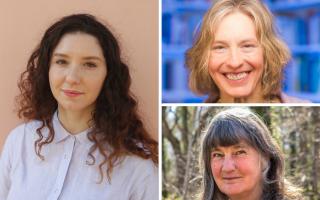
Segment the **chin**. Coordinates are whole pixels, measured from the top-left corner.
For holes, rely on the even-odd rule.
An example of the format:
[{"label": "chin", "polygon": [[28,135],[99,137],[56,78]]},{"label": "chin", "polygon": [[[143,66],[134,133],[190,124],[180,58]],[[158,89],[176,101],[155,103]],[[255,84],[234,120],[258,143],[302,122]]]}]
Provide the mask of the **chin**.
[{"label": "chin", "polygon": [[252,91],[248,91],[247,90],[243,91],[232,91],[228,92],[228,95],[234,98],[244,98],[249,97],[252,93]]},{"label": "chin", "polygon": [[240,195],[244,193],[238,188],[233,188],[235,189],[229,189],[224,192],[223,193],[227,195],[229,197],[242,196]]},{"label": "chin", "polygon": [[222,193],[224,193],[224,194],[228,196],[228,197],[241,195],[241,192],[237,190],[228,190]]}]

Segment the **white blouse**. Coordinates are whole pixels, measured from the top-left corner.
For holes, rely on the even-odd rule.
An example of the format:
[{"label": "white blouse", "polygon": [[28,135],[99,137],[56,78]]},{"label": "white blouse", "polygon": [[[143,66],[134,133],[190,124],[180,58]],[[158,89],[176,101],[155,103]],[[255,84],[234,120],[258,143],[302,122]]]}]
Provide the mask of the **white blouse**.
[{"label": "white blouse", "polygon": [[[64,129],[58,119],[56,113],[53,118],[53,124],[55,135],[53,142],[43,146],[41,153],[46,160],[42,160],[35,154],[34,143],[38,137],[36,130],[40,125],[40,121],[33,121],[19,126],[10,133],[7,139],[0,158],[0,199],[5,200],[110,200],[149,200],[158,199],[159,192],[158,183],[158,169],[151,160],[147,160],[134,156],[126,156],[121,164],[114,167],[111,176],[111,182],[108,182],[105,177],[102,183],[99,183],[100,175],[98,165],[103,158],[97,151],[93,153],[96,159],[96,165],[87,165],[91,160],[88,154],[90,148],[93,143],[86,138],[88,130],[73,136]],[[48,135],[48,130],[42,131],[44,136]]]}]

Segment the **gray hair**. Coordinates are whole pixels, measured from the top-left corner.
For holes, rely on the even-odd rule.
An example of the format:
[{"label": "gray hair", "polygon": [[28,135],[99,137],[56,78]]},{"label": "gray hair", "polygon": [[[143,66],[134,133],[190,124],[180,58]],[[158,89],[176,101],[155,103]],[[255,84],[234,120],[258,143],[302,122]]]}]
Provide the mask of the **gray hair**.
[{"label": "gray hair", "polygon": [[212,120],[205,132],[202,142],[200,160],[203,179],[201,196],[201,200],[227,200],[228,198],[225,194],[220,191],[215,182],[211,169],[211,152],[213,148],[220,146],[229,146],[237,144],[243,141],[258,151],[262,157],[262,161],[265,166],[262,173],[263,179],[263,195],[260,199],[267,200],[273,200],[282,199],[286,196],[299,196],[298,193],[294,195],[287,192],[284,186],[284,158],[283,154],[275,140],[271,136],[270,132],[265,124],[258,116],[248,109],[238,108],[232,108],[218,113]]}]

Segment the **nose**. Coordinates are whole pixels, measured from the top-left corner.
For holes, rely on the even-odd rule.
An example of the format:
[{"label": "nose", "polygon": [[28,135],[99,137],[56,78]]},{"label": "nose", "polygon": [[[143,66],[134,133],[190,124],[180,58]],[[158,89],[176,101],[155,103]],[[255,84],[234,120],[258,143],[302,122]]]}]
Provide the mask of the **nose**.
[{"label": "nose", "polygon": [[230,172],[235,170],[236,169],[236,165],[235,162],[232,157],[226,156],[222,164],[222,171],[226,172]]},{"label": "nose", "polygon": [[65,80],[70,84],[78,84],[80,81],[80,72],[81,74],[79,67],[78,67],[75,65],[71,66],[70,66],[68,71],[67,72]]},{"label": "nose", "polygon": [[231,51],[227,62],[228,66],[232,67],[233,68],[237,68],[241,66],[243,62],[243,59],[241,53],[236,49],[232,49]]}]

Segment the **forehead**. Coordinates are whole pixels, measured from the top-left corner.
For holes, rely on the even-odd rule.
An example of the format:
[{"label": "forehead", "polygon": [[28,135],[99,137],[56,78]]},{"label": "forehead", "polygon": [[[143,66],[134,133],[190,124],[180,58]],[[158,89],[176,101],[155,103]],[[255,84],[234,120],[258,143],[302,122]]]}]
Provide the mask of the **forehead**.
[{"label": "forehead", "polygon": [[241,148],[250,149],[254,147],[251,147],[248,143],[244,141],[240,141],[239,143],[227,146],[217,146],[212,148],[213,151],[216,150],[232,149],[237,149]]},{"label": "forehead", "polygon": [[252,19],[247,15],[241,12],[237,11],[229,14],[223,17],[221,21],[214,28],[214,34],[215,40],[235,40],[252,39],[257,40],[256,29]]},{"label": "forehead", "polygon": [[68,54],[73,55],[94,56],[103,58],[103,52],[101,47],[97,39],[93,36],[89,34],[80,32],[76,32],[74,33],[68,33],[63,36],[54,50],[53,53]]}]

